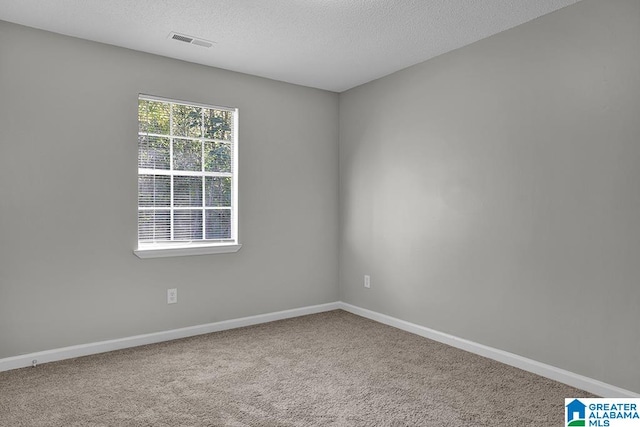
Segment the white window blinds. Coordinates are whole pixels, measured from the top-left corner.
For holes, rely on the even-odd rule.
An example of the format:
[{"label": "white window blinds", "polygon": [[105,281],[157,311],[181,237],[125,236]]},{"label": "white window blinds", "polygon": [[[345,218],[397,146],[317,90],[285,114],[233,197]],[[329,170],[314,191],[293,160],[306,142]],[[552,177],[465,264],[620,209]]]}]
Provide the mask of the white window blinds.
[{"label": "white window blinds", "polygon": [[237,243],[237,142],[236,133],[238,116],[237,109],[196,104],[141,95],[139,99],[138,162],[138,247],[143,248],[149,246],[168,246]]}]

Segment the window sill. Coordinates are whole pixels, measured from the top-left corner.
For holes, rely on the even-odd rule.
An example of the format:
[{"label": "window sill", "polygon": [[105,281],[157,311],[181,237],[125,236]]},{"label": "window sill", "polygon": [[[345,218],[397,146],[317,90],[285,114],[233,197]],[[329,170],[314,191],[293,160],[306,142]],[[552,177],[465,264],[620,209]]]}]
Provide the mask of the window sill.
[{"label": "window sill", "polygon": [[177,247],[151,247],[153,246],[139,248],[133,251],[136,256],[142,259],[152,258],[184,256],[203,255],[226,253],[235,253],[241,248],[242,244],[220,244],[216,245],[197,245]]}]

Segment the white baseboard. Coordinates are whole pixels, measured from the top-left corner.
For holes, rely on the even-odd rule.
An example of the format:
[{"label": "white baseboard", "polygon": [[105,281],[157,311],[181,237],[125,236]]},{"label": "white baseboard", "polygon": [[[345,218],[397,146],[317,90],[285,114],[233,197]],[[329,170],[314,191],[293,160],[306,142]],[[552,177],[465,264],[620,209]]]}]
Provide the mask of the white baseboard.
[{"label": "white baseboard", "polygon": [[399,319],[346,303],[340,301],[339,308],[354,314],[427,338],[476,354],[483,356],[514,367],[581,389],[599,396],[605,397],[638,398],[640,394],[627,390],[587,377],[511,353],[480,344]]},{"label": "white baseboard", "polygon": [[34,359],[40,364],[166,341],[264,323],[339,309],[427,338],[522,369],[553,380],[584,390],[599,396],[629,398],[640,397],[640,394],[630,391],[508,352],[490,347],[383,314],[342,302],[334,302],[323,304],[264,314],[165,331],[55,349],[0,359],[0,372],[20,368],[31,366]]},{"label": "white baseboard", "polygon": [[252,316],[183,328],[92,343],[71,346],[0,359],[0,372],[20,368],[31,366],[34,359],[39,364],[95,354],[116,350],[161,342],[198,335],[242,327],[334,310],[340,308],[337,302],[323,304]]}]

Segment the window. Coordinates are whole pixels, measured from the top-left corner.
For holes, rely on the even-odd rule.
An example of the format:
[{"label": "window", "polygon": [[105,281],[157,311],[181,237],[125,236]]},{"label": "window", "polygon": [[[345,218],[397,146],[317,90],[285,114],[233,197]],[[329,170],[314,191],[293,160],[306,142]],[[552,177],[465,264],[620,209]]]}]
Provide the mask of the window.
[{"label": "window", "polygon": [[237,109],[204,105],[140,95],[138,113],[138,249],[134,252],[141,258],[165,256],[234,252],[240,248],[237,237],[238,230],[237,199]]}]

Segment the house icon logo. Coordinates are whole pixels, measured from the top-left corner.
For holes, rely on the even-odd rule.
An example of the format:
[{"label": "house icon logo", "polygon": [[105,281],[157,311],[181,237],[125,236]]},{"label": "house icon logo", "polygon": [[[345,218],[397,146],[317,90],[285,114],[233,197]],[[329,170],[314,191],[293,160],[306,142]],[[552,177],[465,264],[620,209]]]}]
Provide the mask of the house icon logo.
[{"label": "house icon logo", "polygon": [[575,399],[566,406],[567,422],[567,427],[581,426],[585,426],[585,413],[586,405],[579,400]]}]

